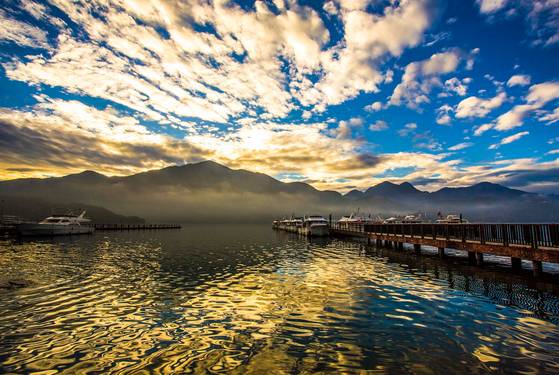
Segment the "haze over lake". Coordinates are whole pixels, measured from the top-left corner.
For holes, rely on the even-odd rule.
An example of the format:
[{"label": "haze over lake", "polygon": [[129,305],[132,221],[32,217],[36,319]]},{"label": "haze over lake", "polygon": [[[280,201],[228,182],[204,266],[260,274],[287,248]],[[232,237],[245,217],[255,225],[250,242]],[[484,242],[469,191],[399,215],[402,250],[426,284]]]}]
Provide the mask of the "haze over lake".
[{"label": "haze over lake", "polygon": [[357,372],[362,369],[393,373],[437,372],[442,373],[532,372],[551,373],[559,371],[559,291],[556,284],[532,280],[531,276],[511,275],[495,264],[480,269],[459,261],[426,256],[419,258],[407,252],[367,247],[362,243],[325,239],[311,240],[270,229],[268,225],[193,225],[180,230],[152,232],[99,232],[91,236],[17,242],[3,241],[0,245],[0,274],[29,281],[29,287],[0,291],[0,373],[26,373],[37,371],[119,373],[139,372],[254,373]]}]

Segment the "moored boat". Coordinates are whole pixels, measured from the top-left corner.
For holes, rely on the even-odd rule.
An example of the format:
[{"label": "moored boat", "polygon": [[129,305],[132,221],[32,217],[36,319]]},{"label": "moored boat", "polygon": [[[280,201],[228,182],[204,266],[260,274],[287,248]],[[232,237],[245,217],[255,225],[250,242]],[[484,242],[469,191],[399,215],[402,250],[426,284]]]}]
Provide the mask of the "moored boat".
[{"label": "moored boat", "polygon": [[316,236],[329,236],[329,228],[328,221],[324,217],[316,215],[312,215],[307,217],[306,217],[303,223],[302,229],[301,233],[307,236],[315,237]]},{"label": "moored boat", "polygon": [[350,229],[352,226],[364,224],[366,221],[365,219],[357,214],[352,213],[350,216],[342,216],[337,222],[338,225],[344,229]]},{"label": "moored boat", "polygon": [[462,218],[462,215],[450,214],[445,217],[447,218],[441,218],[437,220],[436,221],[437,224],[463,224],[468,223],[470,222],[466,219]]},{"label": "moored boat", "polygon": [[79,215],[68,214],[60,215],[53,215],[37,223],[24,223],[16,225],[17,233],[23,236],[45,236],[62,235],[85,234],[90,234],[94,232],[94,227],[91,223],[91,220],[85,217],[85,210]]},{"label": "moored boat", "polygon": [[411,215],[406,215],[402,220],[401,222],[404,224],[417,224],[425,222],[419,217],[421,216]]}]

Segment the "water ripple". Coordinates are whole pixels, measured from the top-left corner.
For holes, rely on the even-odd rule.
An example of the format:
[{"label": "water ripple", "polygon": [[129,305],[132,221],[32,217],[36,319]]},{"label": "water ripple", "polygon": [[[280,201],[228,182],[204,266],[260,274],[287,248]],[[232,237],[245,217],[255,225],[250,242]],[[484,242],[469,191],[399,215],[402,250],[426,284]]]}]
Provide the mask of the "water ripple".
[{"label": "water ripple", "polygon": [[405,253],[365,247],[361,244],[326,240],[310,241],[272,231],[264,227],[190,227],[182,231],[141,233],[98,233],[91,237],[0,244],[0,274],[10,278],[29,280],[28,288],[0,291],[0,372],[22,373],[170,373],[310,373],[371,371],[381,373],[470,373],[505,372],[559,373],[559,299],[556,287],[497,270],[482,270],[433,258],[417,258]]}]

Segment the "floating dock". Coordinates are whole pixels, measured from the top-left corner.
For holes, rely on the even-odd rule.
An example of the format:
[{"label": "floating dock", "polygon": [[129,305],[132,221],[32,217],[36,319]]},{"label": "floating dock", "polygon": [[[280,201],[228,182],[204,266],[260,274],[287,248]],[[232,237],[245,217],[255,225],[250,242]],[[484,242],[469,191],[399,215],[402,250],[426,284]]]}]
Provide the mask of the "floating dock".
[{"label": "floating dock", "polygon": [[102,231],[113,231],[117,230],[121,231],[136,230],[150,230],[173,229],[180,229],[183,227],[179,224],[94,224],[95,230]]},{"label": "floating dock", "polygon": [[421,254],[421,245],[436,247],[441,257],[445,257],[445,249],[467,250],[469,261],[478,265],[483,265],[484,254],[488,254],[511,257],[512,269],[521,269],[521,263],[522,259],[531,261],[533,265],[533,272],[535,276],[540,276],[542,272],[542,262],[559,263],[559,224],[348,224],[332,224],[330,228],[330,235],[338,237],[355,237],[366,238],[370,245],[374,240],[377,246],[388,246],[403,250],[403,243],[412,244],[416,253]]}]

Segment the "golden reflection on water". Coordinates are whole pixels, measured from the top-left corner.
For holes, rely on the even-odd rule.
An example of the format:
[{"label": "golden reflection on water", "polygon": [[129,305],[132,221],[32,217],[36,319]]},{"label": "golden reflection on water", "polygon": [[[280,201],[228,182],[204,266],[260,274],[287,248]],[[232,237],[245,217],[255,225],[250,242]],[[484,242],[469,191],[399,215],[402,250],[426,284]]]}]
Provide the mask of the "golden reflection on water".
[{"label": "golden reflection on water", "polygon": [[[362,245],[332,241],[311,242],[287,236],[269,236],[219,242],[203,241],[192,232],[181,232],[148,237],[138,234],[97,235],[77,242],[6,244],[0,247],[0,268],[33,279],[34,285],[14,291],[0,292],[0,372],[86,373],[241,373],[358,372],[365,369],[381,373],[469,372],[502,371],[558,371],[559,330],[556,323],[536,317],[530,309],[501,305],[484,296],[477,295],[475,290],[508,290],[506,285],[463,274],[437,263],[436,278],[433,269],[419,269],[416,264],[390,261],[385,255],[364,254]],[[520,284],[514,298],[532,300]],[[468,285],[467,290],[450,288],[447,279]]]}]

